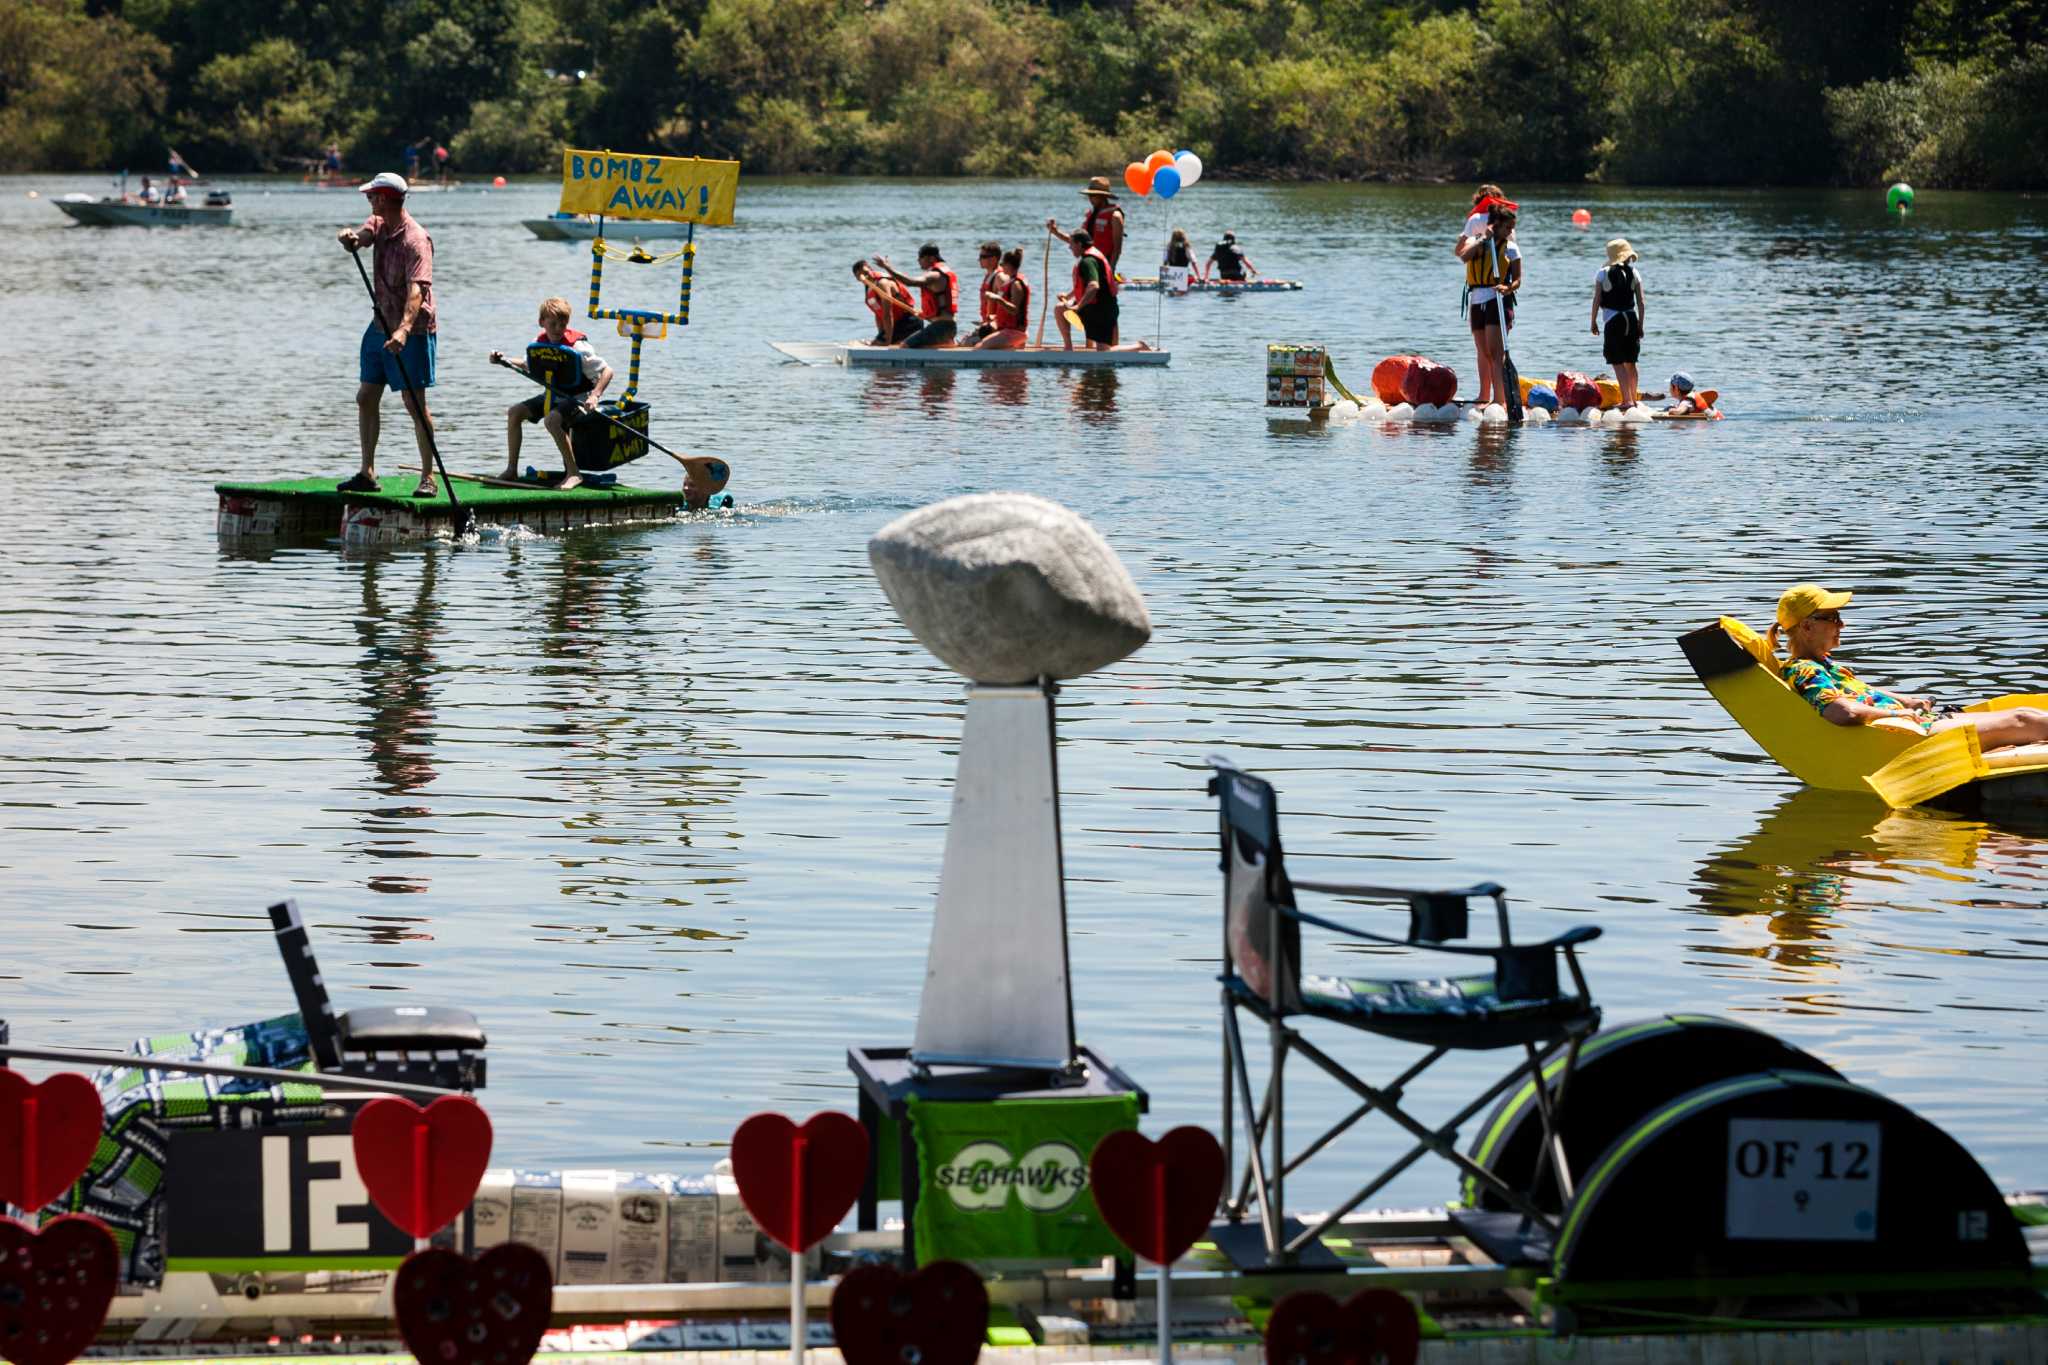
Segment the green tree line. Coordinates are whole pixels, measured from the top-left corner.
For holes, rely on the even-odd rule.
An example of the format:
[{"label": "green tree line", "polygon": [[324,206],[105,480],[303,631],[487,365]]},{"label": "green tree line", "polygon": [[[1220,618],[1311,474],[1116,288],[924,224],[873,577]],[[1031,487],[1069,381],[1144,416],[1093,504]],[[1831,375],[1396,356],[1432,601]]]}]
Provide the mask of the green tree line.
[{"label": "green tree line", "polygon": [[1903,178],[1923,186],[2042,188],[2048,174],[2048,0],[1098,0],[112,0],[0,0],[0,170],[156,168],[171,145],[209,172],[294,170],[337,145],[353,167],[394,166],[407,145],[431,138],[469,175],[553,169],[563,144],[740,158],[752,172],[1055,176],[1112,173],[1156,146],[1196,148],[1213,175],[1344,180],[1450,178],[1681,184],[1863,184]]}]

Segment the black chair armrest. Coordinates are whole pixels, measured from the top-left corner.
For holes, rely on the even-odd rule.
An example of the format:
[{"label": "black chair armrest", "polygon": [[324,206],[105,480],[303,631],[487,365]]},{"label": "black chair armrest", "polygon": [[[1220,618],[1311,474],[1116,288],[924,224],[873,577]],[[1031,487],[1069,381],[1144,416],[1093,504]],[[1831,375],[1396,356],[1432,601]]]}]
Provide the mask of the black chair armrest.
[{"label": "black chair armrest", "polygon": [[1366,940],[1391,946],[1471,956],[1482,956],[1497,959],[1501,952],[1512,950],[1499,947],[1455,945],[1437,942],[1419,942],[1406,938],[1396,938],[1377,934],[1290,907],[1281,907],[1281,912],[1285,917],[1316,926],[1347,937]]},{"label": "black chair armrest", "polygon": [[1499,884],[1488,882],[1467,887],[1438,889],[1400,888],[1358,884],[1318,882],[1289,877],[1294,887],[1326,894],[1405,902],[1418,895],[1446,897],[1490,898],[1505,892]]},{"label": "black chair armrest", "polygon": [[1595,925],[1580,925],[1537,946],[1552,948],[1568,948],[1597,939],[1602,935],[1602,927]]}]

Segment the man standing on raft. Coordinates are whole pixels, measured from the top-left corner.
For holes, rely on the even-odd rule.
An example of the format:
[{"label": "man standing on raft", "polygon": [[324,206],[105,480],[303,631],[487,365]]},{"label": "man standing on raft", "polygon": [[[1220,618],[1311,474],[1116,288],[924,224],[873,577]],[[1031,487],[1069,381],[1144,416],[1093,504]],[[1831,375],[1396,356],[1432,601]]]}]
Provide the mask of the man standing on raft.
[{"label": "man standing on raft", "polygon": [[425,229],[406,212],[407,181],[392,172],[382,172],[359,188],[369,198],[370,214],[359,227],[340,229],[336,239],[351,253],[373,246],[373,292],[378,316],[367,324],[359,346],[358,420],[361,464],[359,474],[339,484],[340,491],[374,492],[380,489],[373,464],[380,433],[381,398],[388,387],[404,394],[423,468],[415,497],[437,496],[431,438],[432,418],[425,401],[425,390],[434,384],[437,320],[432,288],[433,244]]},{"label": "man standing on raft", "polygon": [[[1106,176],[1094,176],[1082,192],[1090,206],[1079,229],[1087,235],[1091,244],[1106,262],[1111,280],[1115,281],[1125,237],[1126,216],[1116,201]],[[1069,239],[1070,233],[1060,228],[1053,216],[1046,219],[1047,233],[1064,241]]]}]

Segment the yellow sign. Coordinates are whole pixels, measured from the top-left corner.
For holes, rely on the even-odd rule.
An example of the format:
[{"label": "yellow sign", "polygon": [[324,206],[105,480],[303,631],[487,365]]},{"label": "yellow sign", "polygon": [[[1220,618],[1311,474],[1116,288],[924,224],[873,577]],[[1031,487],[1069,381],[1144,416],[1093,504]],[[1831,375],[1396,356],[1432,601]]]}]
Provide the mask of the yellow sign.
[{"label": "yellow sign", "polygon": [[565,149],[560,211],[628,219],[696,222],[711,226],[732,224],[739,169],[738,162]]}]

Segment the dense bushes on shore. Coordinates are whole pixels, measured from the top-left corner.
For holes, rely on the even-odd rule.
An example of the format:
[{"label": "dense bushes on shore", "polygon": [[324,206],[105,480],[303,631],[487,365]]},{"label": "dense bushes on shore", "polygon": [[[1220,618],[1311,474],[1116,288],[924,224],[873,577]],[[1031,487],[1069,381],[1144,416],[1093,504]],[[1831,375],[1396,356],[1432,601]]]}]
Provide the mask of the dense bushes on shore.
[{"label": "dense bushes on shore", "polygon": [[1003,0],[267,0],[0,0],[0,166],[16,170],[161,165],[167,143],[209,170],[292,170],[337,143],[352,166],[389,165],[421,138],[447,146],[459,171],[548,170],[563,143],[741,157],[754,172],[1059,175],[1109,172],[1152,145],[1197,147],[1214,175],[1350,179],[1478,176],[1647,183],[1869,183],[1904,177],[1925,186],[2043,187],[2048,172],[2048,0]]}]

